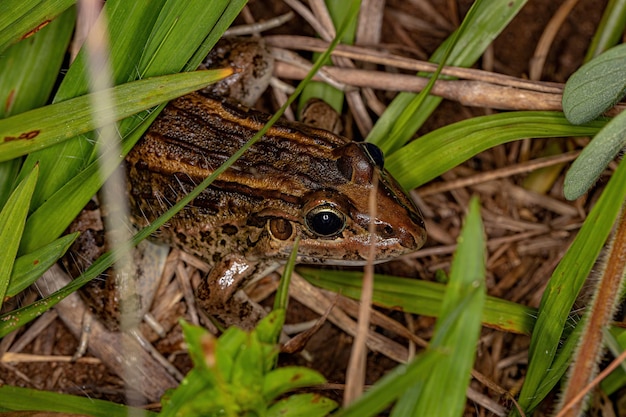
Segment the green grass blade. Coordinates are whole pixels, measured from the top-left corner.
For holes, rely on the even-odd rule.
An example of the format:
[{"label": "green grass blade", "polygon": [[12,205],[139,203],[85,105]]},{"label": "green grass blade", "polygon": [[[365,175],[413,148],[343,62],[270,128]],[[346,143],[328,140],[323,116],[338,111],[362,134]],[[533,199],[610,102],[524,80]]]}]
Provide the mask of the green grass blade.
[{"label": "green grass blade", "polygon": [[560,112],[509,112],[473,118],[440,128],[403,147],[401,151],[395,152],[386,158],[385,166],[398,182],[406,189],[413,189],[431,180],[482,151],[497,145],[529,137],[538,138],[577,136],[588,136],[596,134],[607,122],[595,121],[586,125],[578,126],[571,125]]},{"label": "green grass blade", "polygon": [[51,0],[47,1],[35,0],[3,0],[0,6],[0,54],[10,45],[31,34],[33,30],[39,28],[47,22],[53,19],[71,6],[75,4],[75,0]]},{"label": "green grass blade", "polygon": [[531,410],[530,405],[545,397],[548,393],[543,386],[543,381],[549,369],[553,368],[554,358],[572,306],[583,284],[601,251],[626,199],[626,164],[620,163],[598,201],[590,213],[572,244],[552,275],[543,295],[536,324],[532,336],[529,351],[529,366],[524,385],[519,398],[519,404],[528,416]]},{"label": "green grass blade", "polygon": [[[458,38],[447,62],[448,65],[467,67],[473,65],[495,38],[508,24],[526,2],[526,0],[498,1],[486,0],[479,0],[475,3],[473,15],[463,23],[467,27]],[[378,121],[366,139],[379,146],[386,155],[395,151],[411,138],[440,102],[442,98],[431,96],[427,98],[417,112],[409,115],[404,115],[405,109],[411,108],[411,103],[417,95],[413,93],[401,93],[393,101]],[[403,132],[399,132],[395,139],[389,141],[389,135],[397,121],[402,118],[411,119],[406,124]],[[439,63],[453,37],[441,44],[430,59],[431,62]]]},{"label": "green grass blade", "polygon": [[[375,279],[373,299],[375,304],[385,308],[396,309],[415,314],[439,317],[441,313],[441,306],[446,286],[440,283],[376,274]],[[482,315],[482,320],[484,325],[504,331],[530,335],[534,325],[536,314],[535,309],[494,297],[487,297]],[[359,299],[361,293],[362,273],[358,272],[327,270],[322,270],[298,266],[297,271],[308,281],[312,284],[341,294],[354,299]]]},{"label": "green grass blade", "polygon": [[[73,31],[76,10],[72,7],[57,18],[27,41],[17,43],[4,51],[0,60],[0,102],[5,103],[0,109],[0,119],[43,105],[47,102],[52,89],[57,78],[70,37]],[[20,160],[0,163],[0,208],[4,205],[14,186],[21,164]]]},{"label": "green grass blade", "polygon": [[4,104],[0,109],[0,118],[4,118],[10,115],[17,114],[45,104],[48,100],[56,80],[73,31],[75,18],[75,8],[70,8],[58,17],[27,41],[17,43],[3,52],[0,61],[0,98]]},{"label": "green grass blade", "polygon": [[[151,34],[149,41],[139,64],[143,77],[158,75],[165,73],[180,72],[184,67],[179,63],[187,63],[215,26],[229,3],[223,1],[219,4],[212,4],[208,8],[205,1],[194,0],[183,2],[170,1],[166,2],[155,24],[155,30]],[[201,57],[206,56],[212,46],[204,44],[205,50],[201,51]],[[180,48],[185,44],[197,45],[193,48]],[[200,62],[195,62],[191,69],[196,69]],[[243,7],[244,2],[237,2]],[[187,30],[190,26],[194,30]]]},{"label": "green grass blade", "polygon": [[398,366],[388,373],[382,378],[369,390],[348,407],[333,414],[333,417],[368,417],[377,415],[400,397],[407,389],[407,387],[414,385],[418,381],[424,381],[437,365],[445,354],[437,350],[428,350],[416,356],[409,364]]},{"label": "green grass blade", "polygon": [[101,400],[39,390],[23,388],[7,385],[2,385],[0,388],[0,407],[10,410],[17,411],[23,410],[77,414],[78,413],[95,417],[125,417],[131,415],[141,415],[147,417],[156,417],[158,414],[145,410],[136,410],[129,407]]},{"label": "green grass blade", "polygon": [[478,338],[480,334],[482,313],[485,299],[485,273],[486,246],[482,222],[480,218],[480,206],[477,198],[473,198],[470,202],[469,212],[466,218],[466,222],[461,232],[451,268],[450,280],[443,300],[441,317],[437,321],[429,349],[435,349],[445,353],[424,384],[420,386],[419,393],[407,391],[404,396],[418,397],[418,401],[411,414],[415,416],[436,415],[441,417],[462,415],[466,400],[466,391],[469,383],[471,370],[473,366]]},{"label": "green grass blade", "polygon": [[[0,121],[0,162],[12,159],[53,145],[72,138],[77,134],[81,134],[101,127],[109,121],[108,114],[115,114],[117,120],[125,118],[174,98],[194,91],[230,74],[230,70],[213,70],[183,73],[145,79],[128,83],[103,91],[89,94],[25,112]],[[99,100],[99,96],[111,94],[113,106],[109,108],[102,108],[102,113],[94,113],[89,103]]]},{"label": "green grass blade", "polygon": [[3,248],[0,252],[0,308],[5,297],[10,280],[15,258],[19,245],[19,238],[22,234],[32,194],[37,180],[38,172],[37,166],[31,174],[21,182],[9,198],[6,203],[0,214],[0,248]]},{"label": "green grass blade", "polygon": [[14,296],[32,284],[59,259],[64,255],[79,234],[78,232],[64,236],[33,252],[22,256],[16,259],[13,268],[10,283],[6,295],[8,298]]},{"label": "green grass blade", "polygon": [[585,62],[589,61],[600,54],[618,43],[623,33],[626,26],[626,0],[610,0],[605,9],[601,22],[600,22],[585,56]]}]

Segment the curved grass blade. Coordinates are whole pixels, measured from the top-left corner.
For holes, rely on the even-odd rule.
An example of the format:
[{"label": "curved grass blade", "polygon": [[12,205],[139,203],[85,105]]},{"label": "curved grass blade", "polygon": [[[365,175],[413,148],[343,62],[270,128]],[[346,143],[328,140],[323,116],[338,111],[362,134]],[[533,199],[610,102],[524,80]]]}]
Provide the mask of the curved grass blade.
[{"label": "curved grass blade", "polygon": [[[599,255],[626,199],[626,164],[621,163],[617,168],[598,201],[589,214],[574,241],[552,275],[545,290],[540,304],[538,317],[531,339],[529,351],[529,366],[524,384],[519,397],[519,404],[527,415],[549,392],[552,387],[545,383],[548,375],[555,384],[562,375],[551,373],[559,358],[555,359],[562,335],[569,326],[566,322],[576,298]],[[557,368],[564,370],[564,365]]]},{"label": "curved grass blade", "polygon": [[580,67],[567,81],[564,89],[562,102],[564,114],[572,124],[583,124],[595,119],[618,102],[626,93],[626,53],[626,43],[612,48]]},{"label": "curved grass blade", "polygon": [[497,145],[529,137],[538,138],[577,136],[590,136],[595,134],[607,123],[603,121],[595,121],[585,125],[577,126],[571,125],[560,112],[509,112],[473,118],[452,124],[436,130],[405,146],[401,150],[386,157],[385,166],[398,182],[406,189],[413,189],[431,180],[482,151]]},{"label": "curved grass blade", "polygon": [[115,103],[114,107],[101,109],[108,114],[115,114],[118,120],[122,119],[184,94],[190,93],[230,74],[232,70],[212,70],[176,74],[146,79],[124,84],[107,91],[93,93],[29,111],[0,121],[0,163],[56,144],[75,136],[101,127],[108,122],[108,118],[94,113],[89,104],[103,94],[111,94]]},{"label": "curved grass blade", "polygon": [[626,26],[626,0],[609,0],[609,1],[603,13],[602,19],[598,26],[585,56],[585,62],[589,61],[611,47],[618,43],[623,33]]},{"label": "curved grass blade", "polygon": [[15,259],[18,250],[20,237],[23,231],[28,210],[37,179],[38,173],[38,166],[21,182],[9,198],[7,202],[0,213],[0,249],[0,307],[1,307],[8,288]]}]

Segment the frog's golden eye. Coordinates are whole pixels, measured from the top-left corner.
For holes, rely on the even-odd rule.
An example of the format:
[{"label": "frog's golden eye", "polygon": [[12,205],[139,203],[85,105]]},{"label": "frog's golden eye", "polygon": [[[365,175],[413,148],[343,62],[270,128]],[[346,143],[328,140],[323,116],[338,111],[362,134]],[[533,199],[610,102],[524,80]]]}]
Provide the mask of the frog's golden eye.
[{"label": "frog's golden eye", "polygon": [[344,214],[332,205],[327,203],[325,203],[312,208],[305,216],[305,222],[308,229],[313,233],[324,238],[331,238],[340,234],[346,226],[346,219]]},{"label": "frog's golden eye", "polygon": [[289,239],[293,233],[293,228],[291,224],[288,220],[280,218],[274,218],[269,221],[269,231],[276,239],[285,240]]}]

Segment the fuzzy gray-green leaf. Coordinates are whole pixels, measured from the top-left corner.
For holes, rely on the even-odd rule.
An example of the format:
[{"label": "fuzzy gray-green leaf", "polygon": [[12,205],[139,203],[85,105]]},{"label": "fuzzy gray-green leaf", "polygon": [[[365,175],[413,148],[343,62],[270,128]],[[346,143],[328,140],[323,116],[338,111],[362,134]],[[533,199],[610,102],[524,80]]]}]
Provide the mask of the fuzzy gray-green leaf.
[{"label": "fuzzy gray-green leaf", "polygon": [[565,86],[562,103],[565,115],[572,124],[583,124],[596,118],[615,104],[626,94],[626,44],[622,44],[603,53],[578,69],[569,79]]},{"label": "fuzzy gray-green leaf", "polygon": [[564,186],[564,194],[567,199],[572,200],[576,199],[583,195],[597,180],[607,166],[626,145],[626,112],[622,112],[607,124],[593,139],[583,150],[576,160],[573,163],[566,176]]}]

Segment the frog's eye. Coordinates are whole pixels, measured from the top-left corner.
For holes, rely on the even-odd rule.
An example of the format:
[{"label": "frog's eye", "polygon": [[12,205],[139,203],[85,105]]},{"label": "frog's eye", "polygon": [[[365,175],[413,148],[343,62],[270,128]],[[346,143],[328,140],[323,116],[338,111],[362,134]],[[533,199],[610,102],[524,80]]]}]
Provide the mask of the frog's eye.
[{"label": "frog's eye", "polygon": [[342,232],[346,225],[345,215],[333,206],[327,203],[316,206],[305,215],[306,226],[309,230],[318,236],[328,238],[337,236],[338,234]]},{"label": "frog's eye", "polygon": [[384,155],[379,147],[371,143],[367,142],[359,143],[365,151],[369,156],[373,162],[377,165],[378,168],[382,170],[384,166]]}]

